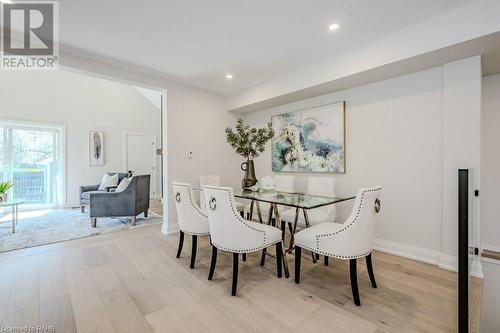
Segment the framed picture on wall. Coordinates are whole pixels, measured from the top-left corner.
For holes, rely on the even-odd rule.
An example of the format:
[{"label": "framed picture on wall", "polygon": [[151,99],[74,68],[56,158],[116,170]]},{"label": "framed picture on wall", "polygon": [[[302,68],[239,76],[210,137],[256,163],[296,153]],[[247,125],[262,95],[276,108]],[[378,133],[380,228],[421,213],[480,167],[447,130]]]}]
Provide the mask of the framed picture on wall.
[{"label": "framed picture on wall", "polygon": [[272,142],[272,171],[277,172],[333,173],[345,173],[345,102],[320,106],[304,110],[273,116],[272,123],[276,134]]},{"label": "framed picture on wall", "polygon": [[100,166],[104,165],[104,133],[101,131],[89,131],[89,164],[92,166]]}]

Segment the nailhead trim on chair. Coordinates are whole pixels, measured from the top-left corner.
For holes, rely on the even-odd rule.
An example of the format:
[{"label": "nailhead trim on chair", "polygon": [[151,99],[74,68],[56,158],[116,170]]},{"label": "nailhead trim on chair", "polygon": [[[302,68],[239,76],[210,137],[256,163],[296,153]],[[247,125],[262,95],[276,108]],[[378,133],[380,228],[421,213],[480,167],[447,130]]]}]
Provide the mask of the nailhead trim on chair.
[{"label": "nailhead trim on chair", "polygon": [[216,244],[212,242],[212,245],[221,250],[233,253],[245,253],[256,252],[264,249],[268,247],[276,244],[280,242],[282,240],[279,240],[275,242],[270,244],[254,248],[242,250],[237,250],[223,247]]},{"label": "nailhead trim on chair", "polygon": [[181,229],[178,230],[180,230],[184,233],[189,235],[202,236],[208,236],[211,234],[209,233],[193,233],[185,231]]},{"label": "nailhead trim on chair", "polygon": [[330,253],[328,253],[319,250],[319,238],[324,237],[328,237],[336,235],[349,229],[352,225],[358,221],[359,216],[362,205],[364,199],[365,193],[378,191],[382,189],[381,187],[376,187],[378,188],[373,188],[368,190],[364,190],[361,195],[361,201],[357,211],[355,217],[351,223],[343,228],[332,233],[316,235],[316,240],[317,248],[313,249],[308,247],[302,246],[300,247],[312,251],[319,254],[340,259],[355,259],[364,257],[369,255],[373,251],[371,250],[364,254],[356,256],[341,256]]},{"label": "nailhead trim on chair", "polygon": [[221,190],[227,192],[229,200],[231,206],[231,210],[235,217],[244,225],[248,228],[255,231],[264,233],[263,245],[258,247],[249,249],[241,250],[231,249],[220,246],[214,243],[211,243],[219,249],[230,252],[237,253],[242,253],[255,252],[261,250],[277,243],[282,240],[278,240],[277,242],[265,245],[266,241],[267,232],[264,230],[260,230],[255,228],[248,224],[247,225],[247,220],[243,219],[238,213],[233,205],[232,195],[231,194],[231,190],[224,188],[212,186],[203,186],[215,190]]},{"label": "nailhead trim on chair", "polygon": [[[191,190],[188,185],[180,184],[176,184],[176,186],[183,187],[187,188],[189,202],[197,212],[201,215],[206,218],[208,218],[206,214],[199,209],[199,207],[193,202],[191,194]],[[205,233],[194,233],[185,231],[180,228],[179,229],[186,234],[190,235],[201,236],[207,236],[211,234],[209,232]],[[177,195],[179,195],[179,201],[180,203],[181,197],[179,192],[177,192],[175,197],[177,198]]]},{"label": "nailhead trim on chair", "polygon": [[203,217],[208,218],[208,216],[194,203],[191,195],[191,191],[189,187],[189,186],[182,184],[176,184],[176,186],[180,186],[187,188],[188,192],[188,198],[190,203],[197,212],[203,216]]}]

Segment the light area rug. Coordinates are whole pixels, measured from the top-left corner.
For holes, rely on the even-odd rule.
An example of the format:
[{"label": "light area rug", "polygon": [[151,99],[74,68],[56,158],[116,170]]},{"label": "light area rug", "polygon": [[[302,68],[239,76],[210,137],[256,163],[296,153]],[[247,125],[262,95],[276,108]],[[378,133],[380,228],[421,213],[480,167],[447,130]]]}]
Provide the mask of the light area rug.
[{"label": "light area rug", "polygon": [[137,217],[136,226],[131,226],[131,218],[98,218],[96,228],[91,228],[90,218],[87,212],[82,214],[79,208],[77,209],[55,209],[20,212],[16,232],[12,234],[11,214],[0,214],[0,252],[4,252],[58,242],[89,237],[97,235],[150,225],[162,223],[162,217],[152,212],[151,211],[146,219],[142,214]]}]

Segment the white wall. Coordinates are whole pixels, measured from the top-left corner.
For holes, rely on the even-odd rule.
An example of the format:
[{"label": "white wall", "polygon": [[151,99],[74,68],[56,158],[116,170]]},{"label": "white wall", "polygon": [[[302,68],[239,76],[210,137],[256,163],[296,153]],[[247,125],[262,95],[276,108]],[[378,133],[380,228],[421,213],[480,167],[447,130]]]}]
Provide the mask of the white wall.
[{"label": "white wall", "polygon": [[493,75],[483,79],[483,96],[482,119],[481,156],[481,230],[483,247],[486,249],[500,251],[500,207],[499,203],[500,183],[500,97],[500,75]]},{"label": "white wall", "polygon": [[[199,175],[213,173],[221,174],[224,182],[231,185],[243,177],[239,168],[241,161],[230,149],[225,140],[224,128],[235,123],[235,117],[225,111],[226,97],[172,82],[156,76],[152,73],[143,73],[111,63],[67,53],[61,53],[60,58],[62,67],[104,77],[139,86],[162,90],[166,95],[164,102],[163,133],[165,138],[163,159],[164,165],[163,175],[164,195],[164,222],[162,228],[163,233],[176,229],[176,212],[172,202],[171,185],[172,180],[187,181],[197,185]],[[191,150],[195,153],[192,160],[187,160],[186,153]]]},{"label": "white wall", "polygon": [[500,282],[498,277],[500,276],[500,266],[497,260],[484,260],[483,263],[484,272],[483,289],[481,308],[480,315],[481,313],[481,320],[480,325],[482,333],[498,333],[500,326],[500,317],[498,314],[498,310],[500,307]]},{"label": "white wall", "polygon": [[[64,124],[66,128],[66,204],[70,206],[78,206],[79,202],[78,196],[79,186],[99,183],[102,176],[106,171],[123,171],[123,131],[150,133],[159,138],[160,113],[153,104],[138,92],[133,86],[65,71],[0,71],[0,98],[1,102],[0,119]],[[104,130],[105,154],[105,166],[89,166],[88,155],[89,130]]]},{"label": "white wall", "polygon": [[[239,178],[244,178],[240,167],[241,161],[226,142],[224,129],[228,126],[234,126],[237,118],[224,110],[225,99],[219,96],[193,88],[172,86],[167,92],[167,139],[168,181],[166,195],[168,203],[168,219],[167,223],[175,225],[177,218],[175,211],[175,203],[172,199],[171,188],[172,181],[190,182],[193,186],[199,186],[199,175],[221,174],[223,183],[230,185],[235,184]],[[188,153],[193,151],[193,158],[188,158]]]},{"label": "white wall", "polygon": [[[443,118],[443,183],[442,191],[443,195],[442,204],[442,247],[441,266],[451,268],[456,266],[457,241],[458,201],[458,168],[473,169],[470,178],[471,190],[479,187],[480,157],[481,115],[481,56],[477,56],[444,65]],[[479,198],[470,197],[469,230],[471,237],[478,237],[479,230],[477,230],[475,221],[479,219]]]},{"label": "white wall", "polygon": [[[255,125],[261,125],[270,120],[271,115],[294,111],[314,106],[346,100],[346,174],[326,175],[336,178],[338,195],[345,196],[355,195],[358,189],[363,186],[382,185],[384,189],[382,203],[383,207],[378,222],[376,233],[377,238],[419,247],[439,252],[441,248],[441,115],[443,75],[442,67],[418,73],[314,98],[248,115],[246,120]],[[259,176],[271,174],[271,154],[269,145],[266,152],[256,160],[256,168]],[[305,190],[305,179],[298,179],[300,190]],[[297,177],[307,177],[307,174],[296,174]]]},{"label": "white wall", "polygon": [[[338,194],[342,196],[353,195],[362,186],[382,185],[384,189],[381,212],[376,230],[376,248],[437,264],[453,269],[456,263],[456,224],[457,172],[458,167],[479,167],[480,62],[479,56],[428,70],[380,82],[317,97],[246,115],[245,119],[251,124],[261,126],[271,120],[271,115],[285,113],[334,102],[346,100],[346,174],[326,175],[336,178]],[[272,175],[270,145],[266,152],[255,161],[258,177]],[[305,190],[306,177],[319,175],[295,174],[298,178],[299,190]],[[339,220],[346,216],[348,207],[341,207]]]},{"label": "white wall", "polygon": [[[439,264],[443,246],[442,200],[443,180],[443,103],[445,70],[441,67],[381,82],[318,97],[247,115],[247,120],[256,125],[263,124],[270,119],[270,115],[346,99],[347,105],[347,174],[338,176],[338,191],[341,195],[354,193],[358,187],[374,183],[382,184],[385,189],[383,209],[377,231],[378,247],[407,256]],[[188,181],[196,185],[200,174],[221,173],[224,181],[229,184],[237,183],[241,177],[239,169],[240,161],[225,142],[224,126],[233,125],[236,117],[224,111],[225,97],[166,81],[162,79],[110,64],[66,54],[61,57],[62,65],[146,87],[158,87],[167,91],[166,110],[163,127],[165,136],[164,177],[165,198],[171,198],[170,188],[172,180]],[[256,161],[258,178],[271,173],[269,149]],[[174,206],[166,199],[163,233],[170,225],[175,228],[176,216]],[[473,66],[477,72],[477,61],[466,61],[454,67],[460,73],[460,66]],[[469,92],[462,88],[460,98],[466,99]],[[190,151],[194,151],[194,158],[190,161],[185,154]],[[478,91],[475,87],[470,96],[474,101]],[[477,111],[474,105],[473,114]]]}]

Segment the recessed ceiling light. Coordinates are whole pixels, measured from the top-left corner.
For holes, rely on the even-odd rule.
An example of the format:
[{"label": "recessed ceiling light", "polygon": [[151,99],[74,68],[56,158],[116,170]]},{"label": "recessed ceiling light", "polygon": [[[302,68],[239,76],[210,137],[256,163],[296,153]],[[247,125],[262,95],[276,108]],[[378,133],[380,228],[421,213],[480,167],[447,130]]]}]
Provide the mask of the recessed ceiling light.
[{"label": "recessed ceiling light", "polygon": [[335,24],[328,25],[330,26],[328,27],[330,31],[338,30],[337,29],[341,26],[337,23],[333,23]]},{"label": "recessed ceiling light", "polygon": [[226,76],[226,79],[230,80],[233,79],[233,74],[226,74],[225,78]]}]

